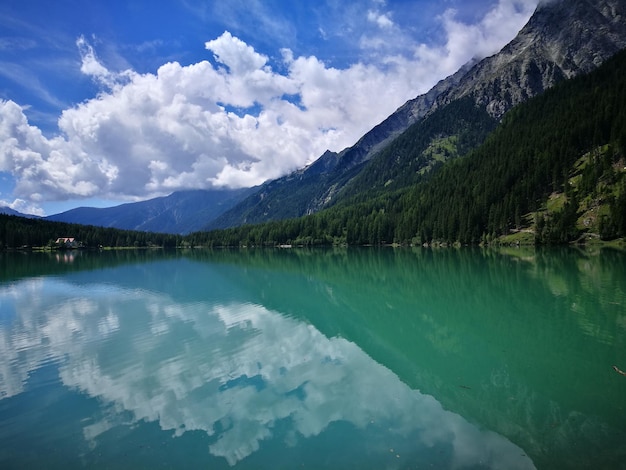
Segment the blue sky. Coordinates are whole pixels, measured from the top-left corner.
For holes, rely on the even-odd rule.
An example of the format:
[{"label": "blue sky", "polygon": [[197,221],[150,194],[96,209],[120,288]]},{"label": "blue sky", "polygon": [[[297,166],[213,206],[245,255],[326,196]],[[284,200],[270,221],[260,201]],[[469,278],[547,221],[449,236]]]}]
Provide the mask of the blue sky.
[{"label": "blue sky", "polygon": [[533,12],[538,0],[304,0],[154,1],[4,0],[0,5],[0,204],[26,213],[50,214],[78,206],[107,206],[164,195],[180,189],[250,186],[285,174],[312,162],[327,149],[338,151],[350,145],[406,101],[424,92],[472,58],[492,55],[513,38]]}]

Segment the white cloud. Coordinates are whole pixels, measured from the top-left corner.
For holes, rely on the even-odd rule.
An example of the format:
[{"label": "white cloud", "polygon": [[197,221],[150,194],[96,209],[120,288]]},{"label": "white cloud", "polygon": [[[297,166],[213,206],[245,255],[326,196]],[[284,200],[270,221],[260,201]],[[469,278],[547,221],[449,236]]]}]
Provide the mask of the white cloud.
[{"label": "white cloud", "polygon": [[216,39],[205,43],[206,48],[214,53],[216,60],[229,67],[232,73],[236,75],[253,73],[264,67],[267,62],[267,57],[255,52],[253,48],[237,38],[233,37],[229,32],[225,32],[223,35]]},{"label": "white cloud", "polygon": [[111,72],[103,65],[97,57],[93,47],[82,35],[75,41],[81,58],[81,65],[80,72],[93,78],[99,84],[109,89],[113,89],[117,86],[127,83],[133,75],[132,71],[128,70],[118,73]]},{"label": "white cloud", "polygon": [[22,199],[17,198],[12,201],[4,200],[0,200],[0,207],[8,207],[24,214],[29,214],[41,216],[45,215],[42,209],[37,205]]},{"label": "white cloud", "polygon": [[505,44],[513,38],[526,22],[534,10],[538,2],[537,0],[500,0],[482,19],[479,23],[470,25],[457,21],[455,10],[449,9],[442,16],[442,22],[447,33],[446,58],[450,62],[455,63],[460,60],[468,60],[472,57],[484,57],[494,54]]},{"label": "white cloud", "polygon": [[381,28],[386,29],[390,28],[394,26],[394,24],[390,17],[389,13],[381,13],[377,11],[369,10],[367,16],[368,21],[374,23]]},{"label": "white cloud", "polygon": [[116,168],[104,160],[100,161],[89,157],[77,142],[60,137],[46,138],[38,128],[29,125],[21,107],[11,101],[0,102],[0,168],[5,171],[10,171],[16,179],[15,195],[31,202],[40,202],[46,199],[53,199],[68,195],[79,197],[87,197],[98,193],[108,180],[115,176]]},{"label": "white cloud", "polygon": [[82,58],[81,72],[94,77],[100,80],[104,80],[107,84],[110,83],[109,77],[111,76],[110,72],[99,62],[91,45],[82,36],[75,42],[78,48]]},{"label": "white cloud", "polygon": [[[369,32],[361,37],[360,44],[362,49],[374,51],[381,62],[396,63],[407,74],[424,74],[420,82],[425,83],[428,77],[438,76],[442,78],[455,72],[463,65],[473,58],[483,58],[498,52],[507,42],[511,40],[524,25],[536,7],[538,0],[500,0],[485,15],[480,21],[472,24],[464,23],[457,18],[457,11],[451,8],[446,10],[438,19],[445,33],[445,42],[440,45],[425,44],[415,44],[413,38],[405,31],[394,25],[376,34]],[[368,19],[373,22],[380,13],[377,9],[375,14],[368,12]],[[408,60],[405,53],[408,50],[413,50],[413,55]]]},{"label": "white cloud", "polygon": [[112,72],[99,60],[93,46],[82,36],[76,42],[82,61],[81,71],[103,87],[97,96],[64,111],[58,121],[59,136],[47,137],[27,121],[22,108],[12,101],[0,102],[0,171],[10,171],[16,179],[15,197],[31,203],[87,197],[137,199],[165,194],[179,189],[218,186],[250,186],[279,176],[311,162],[327,149],[338,151],[350,145],[407,100],[427,91],[437,80],[452,73],[473,56],[493,53],[518,31],[530,15],[536,1],[501,0],[477,25],[466,25],[456,20],[452,9],[439,18],[447,33],[447,42],[441,47],[412,44],[408,35],[396,26],[382,1],[364,14],[383,35],[361,39],[362,46],[372,48],[374,62],[354,64],[344,69],[331,68],[315,56],[297,56],[284,49],[278,73],[269,58],[228,32],[204,44],[215,60],[182,65],[174,61],[163,65],[154,73],[140,74],[131,70]]}]

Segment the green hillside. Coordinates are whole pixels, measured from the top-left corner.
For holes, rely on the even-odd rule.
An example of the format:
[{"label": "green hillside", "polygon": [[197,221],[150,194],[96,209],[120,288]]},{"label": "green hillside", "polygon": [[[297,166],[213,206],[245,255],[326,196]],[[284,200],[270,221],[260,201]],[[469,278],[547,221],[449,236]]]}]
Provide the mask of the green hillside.
[{"label": "green hillside", "polygon": [[[190,243],[215,245],[308,244],[346,243],[352,244],[409,243],[474,243],[500,241],[515,241],[545,243],[564,243],[593,237],[608,240],[626,236],[626,162],[624,157],[626,146],[626,52],[622,51],[591,74],[562,83],[542,95],[511,110],[484,143],[464,157],[447,161],[429,179],[404,187],[397,182],[413,178],[431,163],[414,169],[409,166],[424,154],[445,155],[445,149],[459,142],[461,135],[442,135],[439,140],[431,138],[422,143],[410,145],[420,137],[408,135],[416,129],[412,127],[372,161],[357,187],[351,185],[342,202],[327,210],[303,218],[190,235]],[[465,142],[472,142],[471,136],[464,135]],[[463,107],[461,102],[449,106]]]},{"label": "green hillside", "polygon": [[[512,110],[493,134],[468,157],[445,166],[427,186],[412,188],[393,208],[395,214],[414,209],[414,218],[409,221],[419,228],[417,234],[423,241],[440,240],[448,242],[476,243],[487,237],[492,238],[525,228],[533,228],[534,219],[538,221],[537,241],[543,243],[569,242],[578,239],[583,232],[593,232],[605,238],[624,236],[626,232],[623,216],[626,212],[624,184],[624,150],[626,146],[626,88],[623,83],[626,70],[626,53],[623,52],[592,74],[567,82]],[[583,208],[580,203],[591,198],[601,216],[597,225],[581,226],[577,222]],[[564,196],[562,206],[550,206],[550,202],[561,192]]]},{"label": "green hillside", "polygon": [[368,161],[356,177],[352,179],[336,198],[335,204],[349,204],[361,199],[372,198],[373,192],[384,193],[410,186],[422,181],[447,161],[467,154],[483,142],[489,134],[497,126],[497,121],[484,110],[476,106],[469,96],[435,111],[425,118],[414,124]]}]

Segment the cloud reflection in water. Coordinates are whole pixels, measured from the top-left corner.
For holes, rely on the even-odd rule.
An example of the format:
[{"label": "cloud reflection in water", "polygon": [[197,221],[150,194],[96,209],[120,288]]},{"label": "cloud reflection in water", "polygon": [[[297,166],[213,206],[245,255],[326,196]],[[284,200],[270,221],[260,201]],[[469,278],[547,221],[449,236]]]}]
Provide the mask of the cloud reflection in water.
[{"label": "cloud reflection in water", "polygon": [[[0,330],[0,394],[3,398],[23,392],[29,374],[50,357],[59,359],[59,372],[62,383],[121,411],[131,412],[133,421],[158,422],[161,428],[179,436],[190,430],[202,431],[212,437],[209,452],[233,465],[257,451],[263,441],[275,438],[278,423],[290,423],[289,444],[322,434],[332,423],[345,422],[364,432],[376,429],[403,440],[409,439],[414,453],[441,445],[450,450],[449,467],[482,466],[497,468],[535,468],[519,447],[497,434],[477,428],[459,415],[443,409],[437,399],[409,388],[390,370],[372,360],[357,345],[339,337],[327,338],[314,326],[254,304],[179,303],[165,294],[98,284],[81,287],[52,278],[26,280],[0,289]],[[100,435],[117,424],[113,418],[84,426],[84,436],[94,447]]]}]

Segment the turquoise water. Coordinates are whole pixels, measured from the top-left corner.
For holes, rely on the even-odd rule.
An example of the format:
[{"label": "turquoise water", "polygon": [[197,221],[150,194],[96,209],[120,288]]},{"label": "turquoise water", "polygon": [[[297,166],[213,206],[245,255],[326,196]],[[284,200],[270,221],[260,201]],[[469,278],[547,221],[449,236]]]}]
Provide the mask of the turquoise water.
[{"label": "turquoise water", "polygon": [[615,372],[613,364],[626,371],[626,255],[616,251],[587,252],[578,250],[510,251],[399,249],[380,249],[124,252],[0,255],[0,468],[244,468],[248,469],[571,468],[626,468],[626,377]]}]

